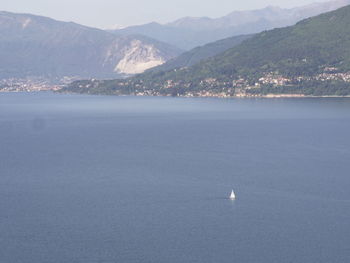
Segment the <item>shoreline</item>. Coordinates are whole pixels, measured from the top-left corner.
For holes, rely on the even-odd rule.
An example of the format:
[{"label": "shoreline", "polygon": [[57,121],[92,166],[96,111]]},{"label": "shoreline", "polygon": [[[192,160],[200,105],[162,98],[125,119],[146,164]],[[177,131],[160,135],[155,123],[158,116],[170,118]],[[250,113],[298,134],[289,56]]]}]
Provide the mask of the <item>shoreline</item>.
[{"label": "shoreline", "polygon": [[119,96],[142,97],[162,97],[185,98],[216,98],[227,99],[236,98],[243,99],[264,98],[268,99],[283,98],[350,98],[350,95],[343,96],[335,95],[324,95],[316,96],[312,95],[294,94],[277,94],[255,95],[246,95],[228,96],[224,96],[220,95],[216,96],[215,95],[207,96],[181,96],[159,95],[141,95],[131,94],[127,95],[109,94],[95,94],[87,93],[65,92],[60,92],[56,90],[29,91],[4,91],[0,90],[0,94],[3,93],[40,93],[51,92],[57,94],[72,94],[81,95],[104,96]]}]

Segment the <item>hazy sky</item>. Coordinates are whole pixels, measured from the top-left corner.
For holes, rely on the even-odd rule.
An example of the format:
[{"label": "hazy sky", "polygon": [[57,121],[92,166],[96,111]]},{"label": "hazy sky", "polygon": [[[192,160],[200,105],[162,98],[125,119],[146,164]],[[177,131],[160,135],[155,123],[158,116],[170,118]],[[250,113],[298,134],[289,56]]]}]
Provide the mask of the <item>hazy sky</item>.
[{"label": "hazy sky", "polygon": [[222,16],[235,10],[244,10],[262,8],[271,5],[283,7],[293,7],[303,5],[314,2],[321,2],[326,0],[227,0],[0,0],[0,10],[7,11],[29,13],[47,16],[60,20],[67,21],[72,21],[86,25],[103,28],[107,28],[116,25],[129,25],[140,24],[155,21],[163,23],[171,21],[184,16],[202,16],[217,17]]}]

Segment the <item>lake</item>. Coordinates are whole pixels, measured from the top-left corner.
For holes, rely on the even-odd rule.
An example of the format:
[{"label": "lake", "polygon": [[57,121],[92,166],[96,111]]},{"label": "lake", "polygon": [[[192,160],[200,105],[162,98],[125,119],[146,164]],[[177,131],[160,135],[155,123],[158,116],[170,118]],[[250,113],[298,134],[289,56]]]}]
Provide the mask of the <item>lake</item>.
[{"label": "lake", "polygon": [[[180,262],[207,263],[218,262],[271,263],[276,262],[339,263],[350,262],[350,99],[343,98],[263,99],[229,99],[91,96],[79,95],[61,95],[50,93],[0,93],[0,262],[9,263],[130,263],[143,262],[176,263]],[[232,188],[238,198],[233,201],[228,199]]]}]

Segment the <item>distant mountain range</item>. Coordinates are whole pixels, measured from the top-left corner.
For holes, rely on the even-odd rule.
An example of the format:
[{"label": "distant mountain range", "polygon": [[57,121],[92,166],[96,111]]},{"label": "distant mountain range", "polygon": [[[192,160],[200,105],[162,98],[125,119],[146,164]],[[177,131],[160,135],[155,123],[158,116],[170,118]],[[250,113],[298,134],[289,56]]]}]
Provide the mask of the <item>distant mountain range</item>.
[{"label": "distant mountain range", "polygon": [[318,3],[290,9],[284,9],[272,6],[257,10],[247,11],[235,11],[223,17],[219,18],[197,17],[199,18],[188,17],[163,25],[155,22],[148,24],[137,26],[128,27],[123,29],[113,30],[110,32],[120,35],[141,34],[173,45],[185,50],[189,50],[195,47],[226,38],[239,35],[258,33],[265,30],[292,25],[301,20],[307,18],[323,13],[331,11],[350,4],[350,0],[337,0],[333,1]]},{"label": "distant mountain range", "polygon": [[0,78],[36,76],[44,76],[50,78],[69,76],[77,76],[83,78],[114,78],[131,74],[140,73],[149,68],[159,65],[180,54],[182,50],[142,35],[117,36],[102,30],[91,28],[77,24],[57,21],[49,18],[25,14],[17,14],[6,12],[0,12]]},{"label": "distant mountain range", "polygon": [[242,36],[237,36],[221,40],[201,46],[195,48],[189,51],[183,53],[177,57],[174,58],[159,66],[149,69],[148,72],[157,72],[173,70],[173,69],[190,67],[197,64],[202,61],[211,57],[213,57],[223,52],[240,44],[245,40],[250,38],[254,35],[240,35]]},{"label": "distant mountain range", "polygon": [[265,31],[245,40],[240,44],[218,55],[200,62],[188,68],[178,68],[167,71],[148,72],[125,80],[103,81],[89,81],[75,82],[63,91],[103,94],[169,95],[178,96],[249,96],[273,94],[312,95],[326,96],[331,95],[350,96],[350,5],[340,9],[301,21],[294,26]]},{"label": "distant mountain range", "polygon": [[[18,14],[6,12],[0,12],[0,79],[35,77],[42,77],[48,79],[59,79],[64,77],[108,79],[122,78],[149,70],[149,72],[162,72],[178,68],[187,68],[236,46],[257,32],[294,23],[300,19],[331,10],[343,5],[350,4],[350,0],[338,0],[330,2],[319,3],[292,9],[283,9],[275,7],[269,7],[259,10],[234,12],[224,17],[215,19],[207,18],[184,18],[165,25],[154,23],[112,31],[106,31],[69,22],[61,22],[49,18],[27,14]],[[196,48],[182,54],[181,48],[188,49],[192,47]],[[198,47],[201,43],[206,45]]]}]

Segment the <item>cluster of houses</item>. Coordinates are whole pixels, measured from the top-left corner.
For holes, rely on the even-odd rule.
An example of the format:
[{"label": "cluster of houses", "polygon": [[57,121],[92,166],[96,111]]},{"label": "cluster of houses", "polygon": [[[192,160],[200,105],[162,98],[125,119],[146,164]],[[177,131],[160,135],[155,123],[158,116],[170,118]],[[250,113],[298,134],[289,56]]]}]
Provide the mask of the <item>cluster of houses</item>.
[{"label": "cluster of houses", "polygon": [[327,72],[320,74],[315,77],[315,79],[321,81],[334,80],[338,80],[346,82],[350,82],[350,72],[342,73],[325,73]]},{"label": "cluster of houses", "polygon": [[258,83],[255,84],[255,86],[259,86],[262,84],[273,84],[271,85],[281,86],[289,84],[291,81],[291,79],[284,77],[281,75],[275,75],[271,73],[270,73],[268,74],[267,74],[263,77],[260,78]]},{"label": "cluster of houses", "polygon": [[8,79],[4,79],[0,80],[0,92],[27,92],[44,91],[51,90],[52,86],[45,80],[41,79],[34,78],[36,79],[26,78],[10,78]]},{"label": "cluster of houses", "polygon": [[14,78],[0,79],[0,92],[28,92],[49,91],[53,91],[58,90],[64,85],[71,82],[73,79],[70,77],[66,77],[54,82],[58,83],[60,84],[53,84],[53,81],[43,77],[28,77],[26,78]]},{"label": "cluster of houses", "polygon": [[[179,94],[164,93],[169,96],[174,95],[185,97],[223,97],[221,98],[230,97],[252,97],[261,96],[256,92],[252,92],[251,90],[260,88],[267,85],[274,87],[292,86],[299,82],[317,80],[317,81],[338,80],[348,82],[350,82],[350,72],[344,73],[335,73],[339,70],[336,68],[325,68],[323,73],[313,76],[300,76],[292,78],[288,78],[279,74],[273,73],[267,73],[262,77],[255,81],[253,81],[240,77],[229,82],[222,82],[215,78],[208,78],[201,81],[198,85],[203,89],[198,89],[201,91],[195,91],[191,89],[185,89],[191,86],[189,83],[182,83],[171,80],[165,82],[162,88],[170,91],[173,88],[180,86],[186,91]],[[138,91],[134,95],[143,96],[154,96],[165,95],[157,89],[143,89],[143,85],[139,84]],[[290,97],[295,96],[303,96],[294,94],[272,95],[270,96],[286,96]]]}]

